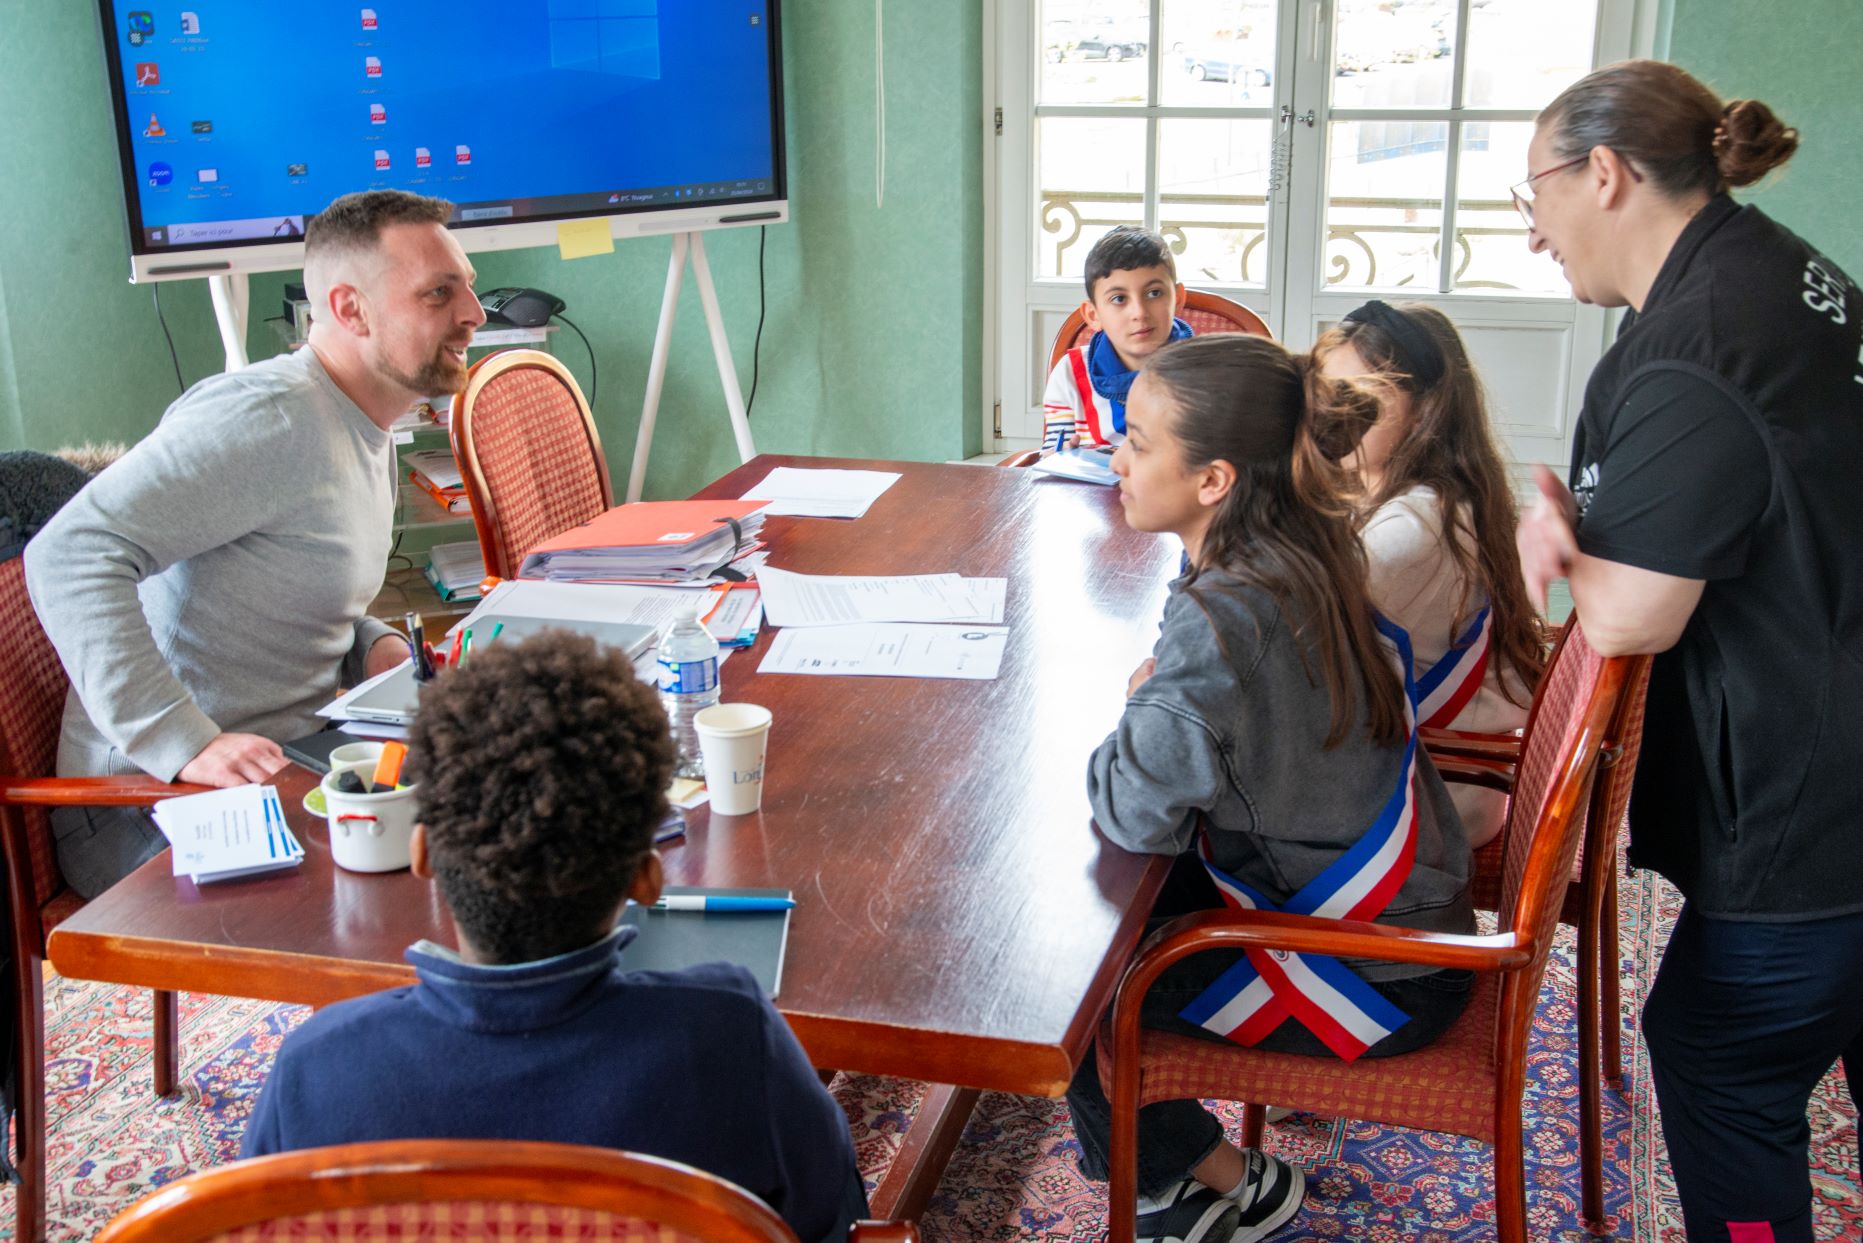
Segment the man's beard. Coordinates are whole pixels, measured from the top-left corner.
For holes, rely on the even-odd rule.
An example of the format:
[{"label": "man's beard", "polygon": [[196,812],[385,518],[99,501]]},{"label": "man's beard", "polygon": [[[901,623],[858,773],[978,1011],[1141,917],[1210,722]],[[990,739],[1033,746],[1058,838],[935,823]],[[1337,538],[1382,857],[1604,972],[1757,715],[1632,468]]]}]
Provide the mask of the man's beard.
[{"label": "man's beard", "polygon": [[417,370],[411,373],[402,371],[385,362],[378,362],[377,369],[379,373],[406,390],[425,396],[448,394],[458,391],[464,380],[466,369],[465,364],[458,360],[448,348],[442,347]]}]

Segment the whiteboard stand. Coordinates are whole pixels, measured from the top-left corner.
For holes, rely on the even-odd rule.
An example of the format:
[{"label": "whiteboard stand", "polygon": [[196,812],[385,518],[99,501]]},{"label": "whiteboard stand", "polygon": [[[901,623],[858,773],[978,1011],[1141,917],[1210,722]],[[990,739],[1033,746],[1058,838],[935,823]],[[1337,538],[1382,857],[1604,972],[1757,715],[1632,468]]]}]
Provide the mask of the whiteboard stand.
[{"label": "whiteboard stand", "polygon": [[625,499],[630,503],[640,500],[663,386],[680,291],[688,254],[691,259],[710,334],[715,359],[740,459],[747,463],[757,452],[749,429],[747,413],[719,307],[701,232],[683,232],[674,234],[663,300],[652,352],[641,421]]},{"label": "whiteboard stand", "polygon": [[250,289],[248,275],[242,271],[211,275],[207,278],[211,297],[225,353],[226,371],[231,372],[247,366],[249,360],[246,345]]}]

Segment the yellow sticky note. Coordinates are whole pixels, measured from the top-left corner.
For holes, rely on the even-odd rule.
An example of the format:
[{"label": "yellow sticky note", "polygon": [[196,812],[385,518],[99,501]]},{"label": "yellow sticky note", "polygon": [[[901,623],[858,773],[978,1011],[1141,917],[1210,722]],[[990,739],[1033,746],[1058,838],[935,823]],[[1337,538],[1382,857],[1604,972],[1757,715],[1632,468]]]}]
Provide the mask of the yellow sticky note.
[{"label": "yellow sticky note", "polygon": [[559,222],[557,226],[559,252],[562,259],[568,260],[613,253],[613,240],[607,219],[585,219]]}]

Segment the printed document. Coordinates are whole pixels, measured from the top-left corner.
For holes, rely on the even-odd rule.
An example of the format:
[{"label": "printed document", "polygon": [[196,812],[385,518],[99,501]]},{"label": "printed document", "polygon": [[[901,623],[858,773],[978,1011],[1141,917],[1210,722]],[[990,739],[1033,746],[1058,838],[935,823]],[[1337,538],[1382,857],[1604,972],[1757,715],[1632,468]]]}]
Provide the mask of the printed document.
[{"label": "printed document", "polygon": [[1003,627],[949,625],[859,624],[782,630],[777,634],[758,672],[783,673],[990,680],[998,676],[1009,632]]},{"label": "printed document", "polygon": [[906,576],[856,576],[806,575],[764,566],[757,574],[767,621],[777,627],[829,626],[860,622],[960,622],[997,624],[1003,621],[1006,592],[1006,578],[967,578],[954,574]]},{"label": "printed document", "polygon": [[853,519],[863,516],[874,501],[901,477],[898,473],[863,470],[778,467],[743,494],[743,500],[765,500],[771,502],[763,512],[767,515],[828,517]]}]

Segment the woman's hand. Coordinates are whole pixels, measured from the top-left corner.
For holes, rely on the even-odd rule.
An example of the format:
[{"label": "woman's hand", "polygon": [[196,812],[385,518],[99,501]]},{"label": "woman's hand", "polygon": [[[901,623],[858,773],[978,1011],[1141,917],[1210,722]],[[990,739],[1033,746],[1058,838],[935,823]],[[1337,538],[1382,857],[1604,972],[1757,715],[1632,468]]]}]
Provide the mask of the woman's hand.
[{"label": "woman's hand", "polygon": [[1149,657],[1140,663],[1131,676],[1128,683],[1127,695],[1129,699],[1155,672],[1156,663],[1155,658]]}]

